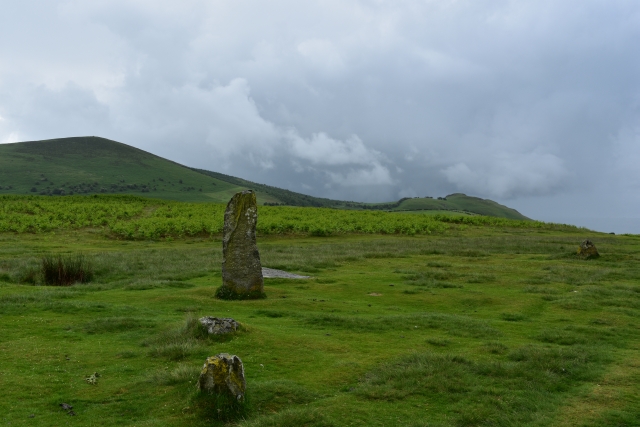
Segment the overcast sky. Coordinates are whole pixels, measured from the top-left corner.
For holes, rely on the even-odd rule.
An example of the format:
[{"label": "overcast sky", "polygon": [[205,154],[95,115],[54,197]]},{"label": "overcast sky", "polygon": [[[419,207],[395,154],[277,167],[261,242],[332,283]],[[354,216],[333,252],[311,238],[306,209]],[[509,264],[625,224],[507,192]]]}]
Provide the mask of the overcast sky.
[{"label": "overcast sky", "polygon": [[0,143],[95,134],[129,144],[192,167],[204,168],[313,195],[361,201],[385,201],[407,196],[442,196],[455,192],[496,200],[537,219],[585,225],[603,231],[640,233],[640,3],[636,0],[392,0],[271,0],[267,1],[129,0],[3,0],[0,16]]}]

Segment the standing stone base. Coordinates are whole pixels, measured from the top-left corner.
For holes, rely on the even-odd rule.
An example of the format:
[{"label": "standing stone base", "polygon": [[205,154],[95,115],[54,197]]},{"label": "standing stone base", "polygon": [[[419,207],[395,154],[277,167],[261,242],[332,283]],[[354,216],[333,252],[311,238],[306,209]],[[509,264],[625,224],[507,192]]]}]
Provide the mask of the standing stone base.
[{"label": "standing stone base", "polygon": [[220,354],[207,358],[202,370],[199,378],[198,387],[201,392],[231,396],[238,402],[244,402],[246,386],[243,363],[238,356],[225,353]]},{"label": "standing stone base", "polygon": [[265,293],[261,290],[247,291],[245,292],[234,289],[224,285],[223,285],[217,289],[215,293],[215,297],[219,299],[230,300],[262,299],[267,297]]}]

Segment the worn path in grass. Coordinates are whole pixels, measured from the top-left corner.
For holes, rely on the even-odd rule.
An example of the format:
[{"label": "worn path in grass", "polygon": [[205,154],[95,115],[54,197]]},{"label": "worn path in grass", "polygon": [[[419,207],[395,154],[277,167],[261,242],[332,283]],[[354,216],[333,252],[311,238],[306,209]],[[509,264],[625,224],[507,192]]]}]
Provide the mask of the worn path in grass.
[{"label": "worn path in grass", "polygon": [[[221,243],[216,239],[122,242],[85,231],[38,235],[0,234],[0,384],[4,395],[0,405],[0,423],[15,425],[89,425],[200,426],[214,423],[194,407],[194,385],[204,357],[221,352],[237,353],[244,361],[248,380],[249,418],[238,423],[247,426],[425,426],[520,425],[543,426],[633,426],[640,415],[637,354],[640,330],[640,238],[534,230],[465,229],[444,235],[413,237],[350,236],[335,238],[262,238],[260,248],[264,266],[314,276],[306,280],[265,279],[266,300],[229,302],[212,298],[220,281]],[[15,283],[35,269],[42,254],[83,252],[94,264],[95,282],[59,289]],[[197,338],[185,326],[188,316],[231,316],[244,327],[235,337],[215,341]],[[585,237],[594,239],[603,257],[586,262],[572,256],[577,244]],[[58,405],[63,402],[73,405],[76,417],[68,416]],[[88,384],[84,378],[97,371],[100,375],[97,386]]]}]

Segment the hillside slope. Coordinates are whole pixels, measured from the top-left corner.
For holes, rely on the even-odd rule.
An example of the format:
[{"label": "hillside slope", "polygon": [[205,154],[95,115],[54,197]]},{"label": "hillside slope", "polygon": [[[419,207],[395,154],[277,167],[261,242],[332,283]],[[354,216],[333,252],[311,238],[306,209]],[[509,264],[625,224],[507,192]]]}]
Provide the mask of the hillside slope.
[{"label": "hillside slope", "polygon": [[468,196],[461,193],[455,193],[440,199],[422,198],[407,199],[402,201],[397,207],[391,210],[398,211],[443,210],[468,212],[483,215],[501,217],[512,219],[525,220],[529,219],[516,210],[497,203],[491,200]]},{"label": "hillside slope", "polygon": [[253,189],[257,194],[259,204],[281,204],[285,205],[413,212],[462,212],[515,219],[528,219],[516,211],[492,201],[467,196],[459,193],[448,196],[444,199],[420,198],[402,199],[396,202],[374,204],[342,201],[315,197],[206,170],[190,168],[122,143],[103,138],[90,136],[24,142],[0,145],[0,194],[25,194],[58,195],[106,193],[117,194],[130,194],[155,198],[193,202],[227,202],[234,193],[247,189]]},{"label": "hillside slope", "polygon": [[[119,142],[97,137],[74,137],[40,141],[33,141],[0,145],[0,193],[9,193],[55,195],[107,193],[121,193],[184,201],[205,201],[226,202],[236,192],[247,188],[203,175],[181,165]],[[272,197],[261,197],[261,201],[278,202]]]}]

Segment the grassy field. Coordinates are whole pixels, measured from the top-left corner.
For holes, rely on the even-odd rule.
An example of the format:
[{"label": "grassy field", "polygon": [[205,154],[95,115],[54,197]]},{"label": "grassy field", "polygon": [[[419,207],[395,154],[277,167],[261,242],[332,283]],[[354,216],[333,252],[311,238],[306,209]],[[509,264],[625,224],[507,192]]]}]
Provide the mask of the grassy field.
[{"label": "grassy field", "polygon": [[[199,426],[224,425],[215,412],[204,411],[194,386],[205,357],[222,352],[237,354],[245,363],[248,403],[245,418],[227,421],[232,426],[636,426],[640,417],[640,236],[612,236],[569,227],[516,227],[454,223],[428,234],[384,236],[348,233],[333,237],[313,237],[306,233],[259,236],[262,265],[313,276],[307,280],[265,279],[266,300],[223,302],[212,297],[221,280],[221,243],[219,235],[154,239],[122,240],[98,227],[79,228],[63,227],[53,231],[0,233],[0,404],[0,421],[3,425],[154,426]],[[92,282],[65,287],[37,286],[42,256],[82,253],[95,273]],[[205,315],[234,317],[243,327],[235,336],[220,340],[202,339],[191,332],[192,319]],[[582,239],[591,238],[602,253],[598,260],[581,260],[574,255]],[[71,404],[76,415],[69,417],[59,404]],[[98,372],[96,385],[85,379]]]},{"label": "grassy field", "polygon": [[[80,229],[88,227],[100,228],[104,232],[115,237],[128,239],[207,236],[221,232],[225,204],[184,203],[122,195],[68,196],[63,197],[0,195],[0,231],[31,232],[39,233],[61,229]],[[282,206],[261,206],[261,218],[256,231],[265,234],[309,234],[317,236],[339,235],[349,233],[378,234],[404,234],[409,235],[438,233],[454,226],[504,226],[515,228],[576,229],[576,227],[528,220],[513,220],[497,217],[459,214],[447,211],[430,215],[408,215],[402,212],[369,211],[322,208],[306,208]],[[438,211],[419,211],[424,214]]]}]

